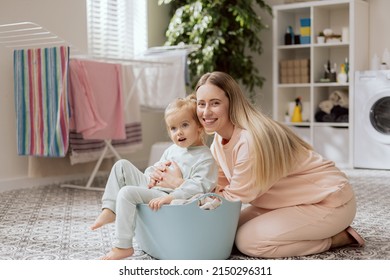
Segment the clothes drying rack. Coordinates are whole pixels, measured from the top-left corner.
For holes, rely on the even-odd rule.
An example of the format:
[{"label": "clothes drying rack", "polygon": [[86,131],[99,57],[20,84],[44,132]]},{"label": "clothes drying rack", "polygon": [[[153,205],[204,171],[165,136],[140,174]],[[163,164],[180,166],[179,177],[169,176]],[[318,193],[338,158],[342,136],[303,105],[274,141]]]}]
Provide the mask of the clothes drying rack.
[{"label": "clothes drying rack", "polygon": [[[166,66],[170,64],[166,62],[157,62],[148,60],[128,59],[110,59],[96,58],[84,55],[78,55],[72,57],[83,60],[91,60],[100,62],[111,63],[119,63],[125,65],[133,65],[140,66],[141,68],[137,75],[136,75],[128,94],[127,95],[124,103],[126,108],[129,103],[133,94],[135,94],[137,84],[144,74],[146,68],[150,67],[161,66]],[[98,172],[100,167],[108,152],[111,151],[117,160],[122,158],[113,145],[111,139],[104,139],[105,145],[98,159],[88,180],[85,186],[82,186],[70,184],[62,184],[61,187],[65,187],[79,189],[102,191],[104,190],[104,188],[96,187],[92,187],[92,184]]]},{"label": "clothes drying rack", "polygon": [[[168,62],[160,62],[148,60],[137,59],[133,60],[111,59],[104,59],[92,58],[96,61],[100,61],[116,63],[129,64],[137,64],[141,63],[142,66],[139,72],[134,81],[125,101],[125,104],[129,104],[130,101],[133,94],[135,94],[136,88],[138,83],[145,73],[145,71],[148,67],[157,65],[160,66],[166,66],[171,64]],[[117,160],[121,159],[120,155],[115,149],[111,143],[111,140],[105,140],[105,146],[85,186],[80,186],[76,185],[66,184],[60,185],[63,187],[68,187],[80,189],[95,190],[100,191],[104,191],[104,188],[96,187],[92,187],[93,180],[96,176],[99,169],[108,151],[111,150]],[[161,52],[173,50],[186,50],[186,54],[193,52],[201,47],[198,45],[180,45],[176,46],[165,46],[149,48],[147,54],[159,53]],[[74,58],[83,59],[91,59],[87,56],[79,55]]]},{"label": "clothes drying rack", "polygon": [[[85,60],[93,59],[94,61],[98,61],[110,63],[116,63],[138,65],[142,67],[136,76],[129,92],[125,101],[125,104],[129,104],[131,98],[135,93],[138,83],[145,73],[145,70],[149,67],[157,67],[172,65],[168,62],[162,62],[149,60],[137,59],[114,59],[92,58],[88,56],[84,55],[77,55],[72,58],[83,59],[87,59]],[[79,189],[94,190],[99,191],[104,191],[104,188],[96,187],[92,187],[92,184],[105,157],[109,150],[113,153],[117,160],[121,159],[121,157],[115,149],[111,143],[112,140],[105,140],[105,146],[100,156],[97,161],[95,166],[85,186],[81,186],[69,184],[64,184],[60,186],[67,187]],[[186,50],[187,54],[192,52],[198,49],[200,47],[197,45],[179,45],[177,46],[165,46],[149,48],[147,53],[154,53],[167,51],[172,50]]]},{"label": "clothes drying rack", "polygon": [[73,53],[81,53],[77,48],[59,36],[53,33],[41,26],[33,22],[14,22],[16,23],[0,24],[0,45],[1,45],[7,48],[13,49],[32,48],[36,47],[57,46],[65,45],[70,47]]},{"label": "clothes drying rack", "polygon": [[[125,107],[130,101],[135,91],[138,82],[144,74],[147,67],[158,67],[170,65],[169,62],[154,61],[146,59],[119,59],[95,57],[84,54],[69,42],[41,26],[33,22],[15,22],[17,23],[0,24],[0,44],[7,48],[15,49],[44,47],[51,46],[51,47],[65,45],[70,47],[72,53],[69,58],[91,60],[112,63],[118,63],[126,65],[134,65],[141,68],[136,76],[125,101]],[[120,155],[113,146],[110,139],[105,141],[105,145],[99,157],[85,186],[69,184],[62,184],[61,187],[98,191],[102,191],[105,189],[91,186],[98,172],[101,165],[109,150],[113,153],[117,160],[121,159]],[[153,53],[174,50],[183,49],[190,53],[200,48],[200,45],[179,45],[175,46],[163,46],[150,48],[148,53]]]}]

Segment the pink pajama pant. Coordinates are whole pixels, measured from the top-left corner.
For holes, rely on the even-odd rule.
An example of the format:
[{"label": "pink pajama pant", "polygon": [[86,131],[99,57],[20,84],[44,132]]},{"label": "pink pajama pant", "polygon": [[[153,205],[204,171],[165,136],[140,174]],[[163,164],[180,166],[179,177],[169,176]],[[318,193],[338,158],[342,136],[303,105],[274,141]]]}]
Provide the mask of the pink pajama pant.
[{"label": "pink pajama pant", "polygon": [[309,255],[323,252],[329,250],[331,243],[331,237],[347,228],[352,222],[356,213],[356,202],[354,197],[348,203],[336,208],[327,207],[318,204],[310,205],[302,205],[271,210],[250,206],[244,209],[241,214],[235,242],[238,249],[244,254],[255,257],[274,258]]}]

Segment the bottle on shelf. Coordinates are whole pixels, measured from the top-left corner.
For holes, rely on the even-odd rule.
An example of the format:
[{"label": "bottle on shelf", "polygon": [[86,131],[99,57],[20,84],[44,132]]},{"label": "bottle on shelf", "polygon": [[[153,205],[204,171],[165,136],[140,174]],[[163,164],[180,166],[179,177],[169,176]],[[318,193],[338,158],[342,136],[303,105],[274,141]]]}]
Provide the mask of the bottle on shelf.
[{"label": "bottle on shelf", "polygon": [[380,66],[379,60],[379,56],[376,54],[374,54],[371,60],[370,70],[379,70]]},{"label": "bottle on shelf", "polygon": [[349,82],[349,64],[348,57],[345,58],[344,69],[347,76],[347,82]]},{"label": "bottle on shelf", "polygon": [[340,83],[347,83],[347,74],[345,70],[345,64],[341,64],[340,69],[340,71],[337,76],[337,82]]},{"label": "bottle on shelf", "polygon": [[301,97],[297,97],[295,100],[295,105],[291,120],[291,122],[302,122],[302,108]]},{"label": "bottle on shelf", "polygon": [[385,65],[384,70],[387,70],[390,64],[390,53],[388,49],[389,48],[385,48],[385,49],[382,56],[382,65]]},{"label": "bottle on shelf", "polygon": [[284,39],[285,43],[285,45],[291,45],[293,44],[293,40],[294,36],[293,31],[291,26],[288,26],[286,31]]}]

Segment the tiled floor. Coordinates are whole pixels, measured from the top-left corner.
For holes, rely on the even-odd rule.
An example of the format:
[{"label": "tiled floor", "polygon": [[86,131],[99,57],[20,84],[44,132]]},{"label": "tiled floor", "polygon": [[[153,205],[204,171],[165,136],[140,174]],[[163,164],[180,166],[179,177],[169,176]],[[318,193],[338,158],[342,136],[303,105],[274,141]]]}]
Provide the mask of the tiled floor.
[{"label": "tiled floor", "polygon": [[[89,230],[89,226],[100,212],[102,192],[88,191],[64,188],[54,185],[49,186],[2,192],[0,194],[0,260],[50,259],[65,260],[75,259],[80,260],[96,259],[110,250],[114,229],[112,224],[95,231]],[[389,211],[390,195],[390,171],[368,170],[346,170],[355,189],[358,202],[358,211],[353,225],[366,240],[366,246],[362,248],[348,247],[315,255],[290,259],[375,259],[390,260],[390,215]],[[152,259],[136,247],[135,259]],[[253,259],[242,255],[234,253],[230,259]]]}]

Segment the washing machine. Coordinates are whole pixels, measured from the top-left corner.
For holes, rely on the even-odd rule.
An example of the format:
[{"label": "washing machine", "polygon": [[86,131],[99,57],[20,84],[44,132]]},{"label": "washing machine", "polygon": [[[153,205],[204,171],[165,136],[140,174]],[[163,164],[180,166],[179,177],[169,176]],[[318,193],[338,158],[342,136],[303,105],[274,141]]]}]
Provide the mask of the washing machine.
[{"label": "washing machine", "polygon": [[357,71],[355,74],[354,111],[353,164],[357,168],[382,169],[390,169],[390,70],[381,70],[377,71]]}]

